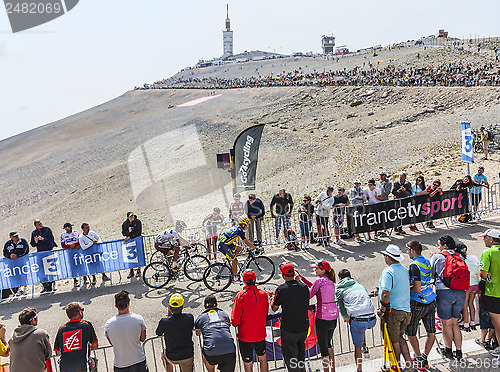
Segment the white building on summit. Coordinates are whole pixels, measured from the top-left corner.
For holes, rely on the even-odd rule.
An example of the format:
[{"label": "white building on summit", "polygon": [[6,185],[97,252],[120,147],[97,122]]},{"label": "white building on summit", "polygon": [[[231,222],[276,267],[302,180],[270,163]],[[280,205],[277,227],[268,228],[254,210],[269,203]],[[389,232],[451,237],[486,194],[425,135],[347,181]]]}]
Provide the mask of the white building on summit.
[{"label": "white building on summit", "polygon": [[233,55],[233,32],[230,28],[230,20],[228,14],[228,3],[227,5],[227,17],[225,21],[225,25],[226,29],[223,32],[223,58],[227,58]]}]

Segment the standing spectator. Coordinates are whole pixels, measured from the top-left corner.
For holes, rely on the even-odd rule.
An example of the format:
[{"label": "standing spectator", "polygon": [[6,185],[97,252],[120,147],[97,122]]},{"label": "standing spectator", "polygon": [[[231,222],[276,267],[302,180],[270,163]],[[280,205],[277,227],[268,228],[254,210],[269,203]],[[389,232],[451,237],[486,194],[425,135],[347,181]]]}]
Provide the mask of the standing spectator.
[{"label": "standing spectator", "polygon": [[312,229],[312,220],[314,212],[314,206],[311,202],[312,198],[308,195],[304,195],[303,202],[299,208],[299,225],[302,239],[302,243],[307,250],[310,244]]},{"label": "standing spectator", "polygon": [[[484,243],[487,248],[481,255],[480,270],[481,268],[480,275],[482,279],[486,280],[484,296],[482,297],[484,309],[489,312],[495,330],[496,338],[500,341],[499,337],[500,335],[500,231],[492,229],[489,229],[479,237],[483,237]],[[498,346],[491,354],[500,358],[500,349]]]},{"label": "standing spectator", "polygon": [[204,219],[202,223],[202,228],[204,228],[206,235],[207,250],[208,258],[211,259],[211,254],[213,251],[214,258],[213,256],[214,261],[216,259],[217,243],[217,239],[218,235],[217,230],[217,225],[222,225],[224,222],[224,218],[220,212],[220,208],[215,207],[212,213],[208,214]]},{"label": "standing spectator", "polygon": [[[365,192],[361,187],[361,182],[358,178],[354,182],[354,187],[350,190],[350,194],[351,202],[352,206],[363,205],[366,201],[366,196]],[[355,240],[356,242],[361,243],[361,238],[360,240],[359,234],[354,234]]]},{"label": "standing spectator", "polygon": [[[76,250],[80,249],[79,239],[79,235],[78,231],[72,229],[72,224],[68,222],[63,225],[65,232],[61,233],[60,240],[61,238],[61,247],[65,249],[76,249]],[[74,279],[74,286],[78,286],[78,281],[76,277],[72,279]],[[87,285],[87,276],[83,276],[84,284]]]},{"label": "standing spectator", "polygon": [[479,316],[481,336],[475,339],[475,342],[479,345],[483,347],[487,350],[494,350],[498,345],[497,339],[495,335],[495,331],[493,323],[492,324],[490,313],[484,309],[483,298],[483,294],[484,288],[481,288],[478,295],[479,301]]},{"label": "standing spectator", "polygon": [[471,192],[471,203],[473,207],[474,215],[477,216],[477,210],[482,198],[482,191],[481,186],[488,188],[489,188],[489,184],[487,178],[484,174],[484,167],[480,166],[477,173],[472,177],[472,180],[481,185],[480,186],[472,187]]},{"label": "standing spectator", "polygon": [[[142,235],[142,223],[132,211],[128,211],[127,214],[127,219],[123,222],[122,227],[122,234],[126,243],[128,240],[136,238]],[[132,267],[127,277],[129,279],[134,276],[134,271]],[[141,273],[140,272],[140,268],[137,268],[136,277],[140,277]]]},{"label": "standing spectator", "polygon": [[20,325],[15,329],[12,337],[9,342],[10,354],[10,372],[46,372],[46,361],[52,356],[52,350],[47,332],[41,328],[37,328],[38,322],[38,316],[34,308],[25,308],[19,315],[19,319]]},{"label": "standing spectator", "polygon": [[[416,179],[415,183],[412,187],[411,192],[412,192],[412,196],[426,195],[427,193],[427,189],[425,185],[425,181],[423,176],[419,175]],[[415,224],[411,224],[410,226],[410,230],[413,231],[419,231],[416,225]]]},{"label": "standing spectator", "polygon": [[483,144],[483,148],[484,156],[481,160],[488,160],[488,147],[491,141],[491,137],[489,133],[485,128],[486,127],[482,126],[480,128],[480,140]]},{"label": "standing spectator", "polygon": [[[382,201],[383,197],[380,189],[378,189],[375,185],[375,181],[372,179],[370,179],[367,184],[368,188],[364,190],[365,196],[366,194],[367,204],[369,205],[376,204]],[[374,235],[373,239],[376,241],[378,240],[377,231],[374,231]],[[370,236],[370,232],[367,233],[368,237],[368,241],[371,237]]]},{"label": "standing spectator", "polygon": [[393,345],[396,359],[399,362],[402,353],[405,361],[411,361],[409,351],[406,342],[403,338],[405,330],[411,319],[409,275],[408,270],[400,263],[405,259],[398,246],[391,244],[382,252],[387,267],[383,271],[379,282],[380,292],[379,294],[380,308],[376,314],[383,320],[381,323],[383,335],[384,323],[386,324],[389,337]]},{"label": "standing spectator", "polygon": [[2,324],[0,324],[0,356],[4,357],[8,357],[10,352],[10,350],[8,346],[8,342],[6,340],[6,336],[5,338],[6,333],[6,329],[4,325]]},{"label": "standing spectator", "polygon": [[319,246],[323,245],[328,246],[329,242],[330,235],[329,230],[328,223],[330,211],[333,205],[333,186],[328,186],[325,191],[319,194],[315,199],[315,203],[317,204],[316,211],[316,220],[318,235],[318,241],[317,245]]},{"label": "standing spectator", "polygon": [[461,179],[456,180],[452,186],[451,187],[452,190],[460,191],[463,190],[471,189],[474,187],[481,187],[482,185],[472,180],[471,176],[470,175],[466,175]]},{"label": "standing spectator", "polygon": [[215,372],[216,365],[221,372],[234,372],[236,364],[236,348],[230,330],[230,318],[226,313],[217,307],[217,301],[215,295],[211,294],[205,297],[204,302],[205,310],[199,315],[195,321],[195,327],[197,336],[202,335],[203,339],[203,344],[202,351],[204,364],[208,372]]},{"label": "standing spectator", "polygon": [[333,345],[333,334],[337,324],[337,319],[339,310],[335,302],[335,272],[329,263],[325,260],[321,260],[310,266],[315,269],[315,275],[318,277],[313,284],[298,273],[296,277],[310,288],[310,298],[317,296],[315,325],[317,341],[319,345],[324,372],[335,371],[335,359]]},{"label": "standing spectator", "polygon": [[174,294],[169,298],[168,313],[166,317],[160,320],[156,330],[156,336],[164,336],[165,348],[162,354],[162,359],[166,372],[174,372],[174,365],[178,365],[181,372],[192,372],[194,364],[194,345],[192,339],[192,332],[194,328],[194,318],[192,314],[186,314],[182,312],[184,303],[182,295],[178,294]]},{"label": "standing spectator", "polygon": [[337,244],[341,246],[345,245],[346,243],[340,239],[342,225],[343,225],[345,214],[345,207],[349,205],[350,203],[348,196],[345,193],[345,189],[341,186],[338,190],[338,194],[333,197],[333,203],[332,224],[334,228],[334,233]]},{"label": "standing spectator", "polygon": [[467,254],[467,246],[462,243],[456,243],[456,251],[458,251],[465,256],[465,261],[470,274],[470,287],[466,291],[466,298],[464,307],[462,311],[462,323],[461,329],[469,333],[472,330],[476,330],[475,319],[476,311],[474,301],[476,295],[479,290],[480,272],[479,266],[480,262],[476,256]]},{"label": "standing spectator", "polygon": [[[90,227],[88,223],[82,223],[81,228],[82,232],[79,237],[79,243],[82,250],[85,250],[89,248],[93,245],[100,245],[102,242],[101,238],[97,235],[94,231],[90,230]],[[102,273],[102,282],[111,280],[106,274],[107,273]],[[95,284],[97,281],[95,275],[93,275],[92,283]]]},{"label": "standing spectator", "polygon": [[[284,240],[287,241],[287,231],[290,227],[290,219],[291,213],[293,209],[294,204],[292,198],[290,194],[286,192],[284,188],[281,188],[277,194],[273,196],[270,206],[271,217],[275,219],[276,239],[275,244],[280,244],[279,235],[281,228],[283,222],[283,232]],[[273,211],[275,206],[276,212]]]},{"label": "standing spectator", "polygon": [[377,187],[381,190],[382,196],[382,201],[387,201],[392,191],[392,184],[390,180],[389,180],[387,176],[387,172],[383,171],[380,174],[380,180],[376,182],[376,187]]},{"label": "standing spectator", "polygon": [[119,313],[107,320],[105,324],[105,334],[114,351],[114,372],[148,372],[145,355],[142,347],[142,343],[146,338],[146,326],[142,316],[130,312],[130,305],[129,292],[123,290],[115,295],[115,306]]},{"label": "standing spectator", "polygon": [[[415,354],[414,366],[420,370],[425,370],[428,366],[428,356],[435,341],[435,322],[436,294],[433,292],[431,284],[432,274],[432,267],[429,260],[422,255],[422,245],[417,241],[411,241],[406,244],[407,252],[412,261],[408,268],[410,279],[410,296],[411,320],[405,331]],[[419,342],[417,335],[420,320],[422,320],[427,334],[424,351],[421,354]]]},{"label": "standing spectator", "polygon": [[344,320],[349,322],[352,341],[355,347],[354,352],[355,361],[357,365],[357,371],[362,372],[362,348],[364,349],[363,352],[368,354],[368,349],[365,342],[365,333],[367,329],[372,329],[376,324],[376,318],[373,304],[368,293],[364,287],[352,279],[350,272],[346,269],[341,269],[338,274],[340,280],[336,287],[335,296],[341,314]]},{"label": "standing spectator", "polygon": [[[268,372],[268,365],[266,351],[266,318],[268,313],[269,303],[269,298],[265,291],[257,288],[255,283],[257,278],[252,270],[246,269],[243,275],[244,287],[235,297],[231,314],[231,324],[238,328],[237,335],[240,353],[244,363],[244,368],[245,372],[251,372],[253,367],[253,352],[255,351],[260,364],[260,368],[261,372]],[[253,309],[250,311],[244,311],[247,309]]]},{"label": "standing spectator", "polygon": [[[34,221],[35,230],[31,234],[31,238],[30,245],[37,248],[37,252],[50,251],[58,245],[54,241],[53,233],[50,228],[44,227],[41,221],[38,219]],[[42,283],[43,288],[41,293],[47,292],[51,292],[53,289],[54,281]]]},{"label": "standing spectator", "polygon": [[446,358],[453,359],[452,344],[454,341],[456,349],[455,358],[462,359],[462,335],[458,324],[458,320],[465,304],[466,294],[466,290],[459,290],[448,288],[443,281],[446,258],[446,254],[455,254],[455,248],[456,244],[454,240],[451,236],[446,235],[439,238],[438,243],[440,253],[433,255],[431,259],[433,277],[435,278],[435,285],[437,297],[436,303],[438,316],[442,322],[443,330],[443,336],[445,347],[443,353]]},{"label": "standing spectator", "polygon": [[239,225],[238,224],[238,222],[239,218],[245,214],[245,208],[244,204],[241,200],[241,194],[237,192],[234,196],[233,202],[229,205],[229,217],[233,226]]},{"label": "standing spectator", "polygon": [[309,301],[310,297],[309,290],[305,284],[295,280],[295,269],[292,263],[285,263],[280,266],[282,277],[286,282],[277,287],[271,309],[276,312],[280,306],[282,310],[281,325],[281,343],[283,358],[289,372],[305,372],[305,341],[309,327],[308,314]]},{"label": "standing spectator", "polygon": [[[4,248],[3,253],[5,258],[10,259],[15,259],[24,256],[29,253],[29,247],[27,242],[24,238],[20,238],[18,233],[15,230],[9,233],[10,239],[4,244]],[[9,289],[2,290],[2,299],[8,297],[11,291],[18,294],[18,295],[22,295],[26,293],[26,286],[25,286],[18,291],[18,287]]]},{"label": "standing spectator", "polygon": [[[394,185],[393,190],[392,192],[395,198],[405,198],[411,196],[411,193],[412,189],[411,184],[407,181],[405,172],[401,172],[400,174],[399,181],[395,182]],[[395,228],[396,234],[396,235],[405,234],[407,233],[403,230],[402,226],[398,226]]]},{"label": "standing spectator", "polygon": [[91,323],[83,320],[84,313],[84,309],[81,303],[75,302],[71,302],[65,308],[66,314],[70,320],[61,327],[57,333],[54,346],[54,350],[57,356],[61,356],[59,364],[60,372],[76,372],[91,371],[93,367],[90,358],[91,350],[97,350],[98,346],[98,340],[94,329]]},{"label": "standing spectator", "polygon": [[265,208],[263,202],[253,194],[249,194],[248,200],[245,204],[245,212],[250,220],[249,233],[249,240],[255,243],[255,233],[256,231],[257,241],[259,245],[262,244],[262,221],[264,217],[265,213]]},{"label": "standing spectator", "polygon": [[[427,193],[431,198],[437,196],[435,195],[442,196],[444,192],[441,186],[441,182],[439,179],[435,179],[432,184],[427,187]],[[435,228],[435,225],[434,225],[432,220],[426,222],[426,226],[430,228]]]}]

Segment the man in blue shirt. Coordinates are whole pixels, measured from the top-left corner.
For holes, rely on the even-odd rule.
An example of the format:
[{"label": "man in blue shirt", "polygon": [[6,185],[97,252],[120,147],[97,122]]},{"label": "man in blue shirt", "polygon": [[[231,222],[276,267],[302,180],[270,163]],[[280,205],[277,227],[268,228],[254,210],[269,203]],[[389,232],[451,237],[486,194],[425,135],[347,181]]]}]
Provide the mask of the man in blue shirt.
[{"label": "man in blue shirt", "polygon": [[477,173],[472,177],[473,181],[474,181],[481,185],[481,186],[473,187],[471,189],[472,198],[471,202],[473,207],[473,212],[477,212],[479,204],[480,204],[482,197],[482,189],[481,191],[482,186],[486,187],[487,188],[489,188],[489,184],[487,178],[484,174],[484,167],[480,166]]},{"label": "man in blue shirt", "polygon": [[410,362],[411,360],[408,348],[403,336],[405,330],[411,319],[409,275],[408,270],[400,263],[404,258],[398,246],[391,244],[382,252],[387,266],[383,271],[379,283],[380,292],[379,296],[380,308],[377,313],[382,320],[381,324],[383,333],[384,322],[386,324],[389,336],[393,345],[396,358],[399,361],[402,352],[406,361]]}]

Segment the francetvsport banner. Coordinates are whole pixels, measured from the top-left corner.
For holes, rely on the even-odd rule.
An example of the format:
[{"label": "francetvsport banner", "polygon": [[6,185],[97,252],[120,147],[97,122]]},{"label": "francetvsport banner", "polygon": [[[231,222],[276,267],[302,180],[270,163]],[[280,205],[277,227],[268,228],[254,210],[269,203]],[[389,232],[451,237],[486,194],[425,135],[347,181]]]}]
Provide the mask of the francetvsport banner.
[{"label": "francetvsport banner", "polygon": [[444,191],[442,197],[438,194],[433,197],[426,195],[398,199],[394,199],[376,204],[347,207],[345,211],[348,228],[351,233],[359,233],[382,230],[399,226],[428,221],[461,214],[468,212],[468,203],[467,192],[464,190],[458,192],[454,190]]},{"label": "francetvsport banner", "polygon": [[255,182],[259,147],[264,124],[260,124],[247,129],[240,134],[235,141],[234,146],[234,170],[235,192],[241,192],[255,189]]},{"label": "francetvsport banner", "polygon": [[104,242],[99,245],[94,245],[85,250],[66,249],[31,253],[25,256],[14,259],[0,258],[0,289],[10,288],[76,277],[144,266],[145,258],[143,238],[139,237],[126,242],[119,240]]}]

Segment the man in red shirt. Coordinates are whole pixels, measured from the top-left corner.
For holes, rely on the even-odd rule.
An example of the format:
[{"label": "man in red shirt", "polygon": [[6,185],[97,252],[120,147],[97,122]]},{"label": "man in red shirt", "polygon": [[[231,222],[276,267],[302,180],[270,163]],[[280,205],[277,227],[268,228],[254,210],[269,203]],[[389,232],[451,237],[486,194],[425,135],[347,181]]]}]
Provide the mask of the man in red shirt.
[{"label": "man in red shirt", "polygon": [[[266,318],[268,314],[269,304],[269,299],[266,292],[257,288],[255,284],[256,280],[255,274],[252,270],[246,269],[243,275],[243,281],[245,285],[241,291],[236,295],[231,314],[231,323],[234,327],[238,327],[237,335],[241,356],[243,360],[245,372],[251,372],[253,367],[253,353],[254,349],[260,364],[260,372],[268,372],[268,365],[266,351]],[[251,309],[251,311],[244,311],[244,309]]]}]

